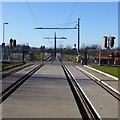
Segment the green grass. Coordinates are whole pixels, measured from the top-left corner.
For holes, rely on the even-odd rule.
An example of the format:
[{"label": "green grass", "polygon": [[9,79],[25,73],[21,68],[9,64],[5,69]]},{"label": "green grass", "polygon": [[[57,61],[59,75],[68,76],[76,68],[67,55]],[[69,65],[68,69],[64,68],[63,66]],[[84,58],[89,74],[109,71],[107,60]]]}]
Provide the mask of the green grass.
[{"label": "green grass", "polygon": [[12,62],[14,63],[2,63],[2,69],[3,69],[9,68],[20,64],[22,63],[16,62]]},{"label": "green grass", "polygon": [[2,69],[2,62],[0,62],[0,69]]},{"label": "green grass", "polygon": [[92,67],[99,70],[114,76],[120,78],[120,67],[113,67],[109,66],[111,67],[107,66],[102,66],[96,65],[92,65]]}]

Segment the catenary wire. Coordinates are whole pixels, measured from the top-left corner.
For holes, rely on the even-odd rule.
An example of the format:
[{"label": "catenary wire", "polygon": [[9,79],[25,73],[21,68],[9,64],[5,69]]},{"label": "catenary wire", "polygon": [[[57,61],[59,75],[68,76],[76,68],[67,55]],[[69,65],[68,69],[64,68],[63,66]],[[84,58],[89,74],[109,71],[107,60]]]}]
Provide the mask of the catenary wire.
[{"label": "catenary wire", "polygon": [[[75,8],[77,4],[77,0],[74,2],[74,3],[71,11],[66,24],[65,26],[67,27],[69,24],[69,22],[74,12]],[[66,30],[65,29],[63,34],[65,37],[65,34]],[[76,21],[75,23],[77,23]]]},{"label": "catenary wire", "polygon": [[[40,25],[37,19],[32,10],[32,9],[27,1],[28,0],[25,0],[25,2],[31,14],[35,21],[38,26],[40,26]],[[42,33],[45,35],[44,31],[41,29]]]}]

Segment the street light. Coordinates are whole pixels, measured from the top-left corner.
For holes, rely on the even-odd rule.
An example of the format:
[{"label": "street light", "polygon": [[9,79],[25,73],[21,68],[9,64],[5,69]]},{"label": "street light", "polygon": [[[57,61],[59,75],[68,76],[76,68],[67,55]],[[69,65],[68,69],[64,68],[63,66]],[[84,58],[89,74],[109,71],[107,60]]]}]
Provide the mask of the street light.
[{"label": "street light", "polygon": [[5,35],[4,37],[5,33],[5,25],[9,23],[3,23],[3,41],[2,45],[3,51],[2,50],[3,56],[3,62],[4,60],[4,49],[5,45],[4,41]]},{"label": "street light", "polygon": [[3,45],[5,45],[4,41],[5,35],[5,25],[9,23],[3,23]]}]

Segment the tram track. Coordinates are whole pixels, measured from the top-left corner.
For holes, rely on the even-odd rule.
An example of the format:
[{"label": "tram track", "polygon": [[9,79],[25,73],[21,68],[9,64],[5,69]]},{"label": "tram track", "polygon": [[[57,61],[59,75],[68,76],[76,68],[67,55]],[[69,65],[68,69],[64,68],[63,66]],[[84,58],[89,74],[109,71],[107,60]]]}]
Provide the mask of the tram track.
[{"label": "tram track", "polygon": [[[2,80],[4,78],[7,77],[27,67],[28,67],[34,64],[28,64],[28,65],[25,65],[15,69],[13,69],[14,67],[12,67],[11,69],[8,69],[9,71],[7,73],[5,71],[2,72]],[[12,69],[13,69],[13,70]],[[4,72],[5,72],[5,73]]]},{"label": "tram track", "polygon": [[[103,81],[99,79],[93,75],[86,71],[77,66],[76,65],[76,69],[83,73],[85,75],[89,78],[100,86],[110,94],[118,100],[120,101],[120,93],[116,90]],[[61,59],[60,61],[62,61]]]},{"label": "tram track", "polygon": [[76,68],[81,72],[91,79],[93,81],[103,88],[104,89],[110,94],[118,100],[120,101],[120,94],[117,90],[113,89],[113,88],[104,82],[99,79],[88,72],[84,70],[83,70],[77,66]]},{"label": "tram track", "polygon": [[[11,75],[25,68],[33,65],[32,63],[30,64],[26,64],[26,66],[23,62],[23,64],[10,67],[10,68],[5,69],[0,72],[2,72],[2,76],[1,79],[2,79]],[[49,61],[53,58],[52,57],[51,54],[50,56],[49,56],[42,61],[46,61],[44,62]]]},{"label": "tram track", "polygon": [[38,70],[45,64],[41,64],[39,65],[26,74],[16,81],[9,86],[1,92],[0,103],[4,102],[14,91],[18,88],[30,77]]},{"label": "tram track", "polygon": [[[116,99],[104,90],[104,89],[94,82],[87,76],[78,70],[77,70],[75,66],[71,65],[67,65],[62,61],[57,60],[57,63],[60,62],[60,64],[56,66],[53,63],[53,67],[51,64],[46,64],[46,65],[42,70],[41,68],[41,72],[37,72],[37,76],[33,73],[34,74],[29,80],[29,85],[28,83],[24,85],[23,85],[22,84],[29,78],[29,76],[25,78],[15,86],[10,88],[6,94],[5,91],[1,92],[5,98],[7,93],[8,94],[6,99],[8,98],[8,100],[9,101],[4,102],[5,109],[8,111],[11,109],[11,105],[8,109],[9,104],[11,100],[9,100],[10,99],[12,98],[12,104],[16,109],[15,105],[22,106],[17,112],[19,116],[24,113],[19,113],[19,111],[22,111],[25,107],[25,111],[27,111],[27,109],[26,109],[29,104],[31,108],[32,109],[29,110],[34,109],[31,111],[28,110],[28,111],[32,116],[36,115],[41,116],[54,116],[55,114],[51,115],[51,114],[56,112],[56,114],[60,115],[58,111],[56,111],[56,109],[61,111],[61,108],[63,108],[63,113],[64,109],[66,113],[74,109],[72,112],[74,117],[74,110],[76,114],[76,111],[79,118],[85,120],[99,120],[103,119],[107,117],[111,117],[116,118],[117,114],[117,103]],[[17,89],[20,85],[23,86],[19,88],[19,91],[23,90],[22,91],[22,92],[19,97],[21,98],[18,101],[18,95],[16,95],[20,93],[16,91],[10,98],[9,96]],[[70,92],[70,95],[74,101],[71,101],[71,97],[68,97]],[[61,103],[61,99],[66,98]],[[32,103],[35,99],[36,104]],[[9,116],[11,113],[8,112],[7,116]],[[27,102],[23,102],[25,101],[22,99],[28,100]],[[37,114],[33,112],[34,111],[38,111]],[[72,107],[71,103],[75,103]],[[67,86],[68,91],[67,93],[66,88]],[[60,85],[62,86],[58,88],[59,84]],[[4,101],[4,98],[3,98],[0,99]],[[34,90],[30,89],[34,87]],[[12,116],[15,116],[14,112]],[[49,103],[53,103],[51,104],[49,106]],[[62,114],[63,116],[67,114]],[[50,109],[52,110],[50,112],[49,109]],[[63,76],[65,77],[63,80]],[[41,105],[40,107],[37,105]],[[34,69],[36,66],[35,64]],[[28,93],[28,95],[25,94]],[[71,107],[68,106],[71,105]],[[28,86],[30,87],[25,87]],[[55,99],[57,98],[58,100]],[[115,100],[114,102],[112,101]],[[62,103],[64,104],[59,104]],[[65,104],[68,103],[70,104]],[[46,112],[47,109],[48,111]]]},{"label": "tram track", "polygon": [[61,65],[66,76],[72,92],[76,101],[77,104],[80,112],[82,116],[82,118],[86,120],[86,119],[89,120],[100,120],[101,118],[100,116],[95,109],[87,97],[82,89],[79,84],[74,77],[67,67],[65,65]]}]

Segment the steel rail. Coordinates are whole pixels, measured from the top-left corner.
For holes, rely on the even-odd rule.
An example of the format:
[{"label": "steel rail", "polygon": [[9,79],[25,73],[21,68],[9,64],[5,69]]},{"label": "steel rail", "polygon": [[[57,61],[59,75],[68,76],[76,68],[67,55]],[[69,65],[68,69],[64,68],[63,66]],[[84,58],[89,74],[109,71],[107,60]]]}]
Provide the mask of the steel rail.
[{"label": "steel rail", "polygon": [[100,86],[113,96],[120,101],[120,93],[112,88],[111,86],[107,85],[107,84],[96,77],[87,72],[86,72],[82,70],[78,67],[77,68],[77,69],[88,77]]},{"label": "steel rail", "polygon": [[14,91],[18,88],[30,77],[38,70],[45,64],[41,64],[39,65],[28,73],[20,78],[20,79],[15,82],[8,87],[4,90],[2,91],[0,99],[0,103],[4,102]]},{"label": "steel rail", "polygon": [[23,66],[19,68],[17,68],[7,73],[2,73],[2,79],[11,75],[23,69],[32,65],[34,64],[29,64],[24,66]]},{"label": "steel rail", "polygon": [[95,109],[87,97],[82,89],[78,83],[75,79],[71,72],[70,72],[66,66],[62,65],[61,65],[66,76],[71,89],[77,104],[80,112],[82,116],[83,119],[88,120],[100,120],[101,118],[100,116]]}]

